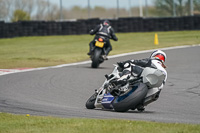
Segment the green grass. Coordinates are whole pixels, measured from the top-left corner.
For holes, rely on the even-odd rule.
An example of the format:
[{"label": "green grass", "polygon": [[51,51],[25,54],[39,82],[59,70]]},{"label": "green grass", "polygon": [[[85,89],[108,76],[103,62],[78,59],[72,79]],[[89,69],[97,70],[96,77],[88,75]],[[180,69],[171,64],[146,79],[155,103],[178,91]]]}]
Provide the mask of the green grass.
[{"label": "green grass", "polygon": [[35,133],[102,133],[138,133],[199,133],[200,129],[200,125],[192,124],[188,124],[168,123],[147,122],[141,121],[122,120],[112,119],[101,119],[71,118],[64,118],[46,117],[36,116],[16,115],[4,113],[0,113],[0,133],[30,133],[28,132]]},{"label": "green grass", "polygon": [[[147,122],[139,121],[122,120],[110,119],[93,119],[73,118],[67,119],[61,118],[47,117],[31,116],[19,115],[15,115],[4,113],[0,113],[0,133],[26,133],[31,132],[44,133],[61,133],[65,132],[70,133],[88,133],[101,132],[108,133],[106,132],[123,133],[185,133],[199,133],[200,129],[200,125],[190,124],[166,123]],[[89,58],[86,54],[88,51],[88,46],[89,42],[94,38],[88,35],[80,35],[78,36],[57,36],[35,37],[24,37],[8,39],[0,39],[0,69],[10,68],[39,67],[50,66],[80,61],[89,60]],[[155,32],[139,33],[118,33],[117,35],[120,41],[116,42],[111,41],[113,46],[113,50],[110,55],[136,51],[152,49],[167,47],[185,45],[200,44],[200,31],[181,31],[177,32],[157,32],[159,40],[159,45],[154,45],[154,38]]]},{"label": "green grass", "polygon": [[[95,36],[85,35],[72,35],[68,36],[55,36],[33,37],[23,37],[7,39],[0,39],[0,69],[11,68],[22,68],[27,67],[31,68],[38,67],[51,66],[81,61],[88,60],[90,59],[86,54],[89,48],[89,43],[93,38]],[[200,44],[200,31],[178,31],[176,32],[158,32],[159,45],[154,45],[154,38],[155,32],[137,33],[117,33],[119,40],[118,42],[111,41],[113,47],[113,51],[111,51],[110,55],[136,51],[167,47],[185,45]]]}]

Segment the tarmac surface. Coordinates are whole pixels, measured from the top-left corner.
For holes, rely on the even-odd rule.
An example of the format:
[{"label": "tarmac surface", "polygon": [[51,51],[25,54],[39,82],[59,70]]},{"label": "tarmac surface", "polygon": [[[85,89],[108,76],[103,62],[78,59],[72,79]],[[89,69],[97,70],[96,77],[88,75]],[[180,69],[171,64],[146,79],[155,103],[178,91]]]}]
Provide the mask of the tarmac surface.
[{"label": "tarmac surface", "polygon": [[105,79],[104,75],[111,73],[114,67],[113,66],[116,62],[123,61],[130,59],[140,59],[149,57],[150,52],[124,56],[122,57],[112,58],[100,65],[100,68],[96,69],[92,69],[89,63],[83,63],[79,65],[75,65],[51,68],[10,74],[0,76],[0,112],[4,112],[20,114],[25,114],[47,116],[51,116],[71,118],[71,117],[86,118],[115,119],[122,119],[137,120],[152,121],[172,123],[187,123],[200,124],[200,45],[183,48],[169,49],[164,50],[168,56],[166,63],[168,74],[168,79],[164,88],[161,93],[160,98],[155,102],[147,106],[145,112],[140,113],[132,110],[122,113],[116,112],[112,110],[105,110],[99,109],[89,110],[85,108],[85,104],[88,98],[93,94],[95,89],[97,89],[101,86]]}]

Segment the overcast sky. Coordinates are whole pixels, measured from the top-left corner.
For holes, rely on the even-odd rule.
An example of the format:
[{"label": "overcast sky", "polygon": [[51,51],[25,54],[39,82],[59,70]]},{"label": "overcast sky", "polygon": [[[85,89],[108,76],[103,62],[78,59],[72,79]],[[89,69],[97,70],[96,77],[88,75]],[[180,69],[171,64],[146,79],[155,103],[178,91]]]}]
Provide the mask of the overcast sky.
[{"label": "overcast sky", "polygon": [[[117,2],[117,0],[90,0],[90,3],[91,7],[97,6],[101,6],[107,8],[112,8],[110,7],[116,8]],[[69,8],[78,5],[76,6],[87,7],[88,3],[88,0],[62,0],[63,7],[65,7]],[[119,0],[120,9],[121,8],[127,8],[127,10],[130,6],[131,5],[131,7],[134,6],[138,6],[140,0]],[[56,3],[54,4],[60,5],[60,0],[49,0],[49,2]],[[148,4],[151,4],[153,0],[148,0]],[[145,5],[145,0],[141,0],[142,4]],[[129,2],[131,3],[130,5]]]}]

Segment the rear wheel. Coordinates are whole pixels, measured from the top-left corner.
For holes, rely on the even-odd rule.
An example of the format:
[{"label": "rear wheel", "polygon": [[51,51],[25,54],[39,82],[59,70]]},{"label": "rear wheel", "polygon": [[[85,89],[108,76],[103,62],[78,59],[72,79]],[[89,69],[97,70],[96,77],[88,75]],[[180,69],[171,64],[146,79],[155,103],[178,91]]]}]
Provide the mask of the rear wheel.
[{"label": "rear wheel", "polygon": [[125,112],[129,110],[130,109],[136,108],[140,103],[141,105],[142,100],[144,99],[147,94],[148,89],[146,85],[142,83],[139,83],[133,86],[131,87],[133,87],[129,92],[124,95],[120,96],[116,98],[115,99],[113,102],[113,107],[115,111],[121,112]]},{"label": "rear wheel", "polygon": [[91,64],[92,68],[98,68],[100,63],[100,58],[102,50],[97,48],[94,50],[94,54],[92,58],[92,66]]},{"label": "rear wheel", "polygon": [[97,94],[96,93],[94,94],[87,100],[86,105],[85,105],[87,109],[94,109],[95,108],[94,103],[95,105],[95,101],[97,97]]}]

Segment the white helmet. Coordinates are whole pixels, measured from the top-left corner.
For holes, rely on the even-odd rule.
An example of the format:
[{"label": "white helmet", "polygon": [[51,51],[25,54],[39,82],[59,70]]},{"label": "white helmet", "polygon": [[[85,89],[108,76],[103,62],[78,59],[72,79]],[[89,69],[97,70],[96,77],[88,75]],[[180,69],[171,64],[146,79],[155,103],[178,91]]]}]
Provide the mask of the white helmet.
[{"label": "white helmet", "polygon": [[166,52],[164,52],[160,50],[156,50],[153,52],[152,53],[150,57],[152,59],[157,59],[161,61],[163,64],[165,62],[167,57],[165,53]]}]

